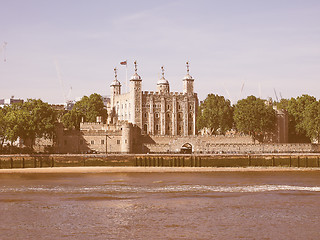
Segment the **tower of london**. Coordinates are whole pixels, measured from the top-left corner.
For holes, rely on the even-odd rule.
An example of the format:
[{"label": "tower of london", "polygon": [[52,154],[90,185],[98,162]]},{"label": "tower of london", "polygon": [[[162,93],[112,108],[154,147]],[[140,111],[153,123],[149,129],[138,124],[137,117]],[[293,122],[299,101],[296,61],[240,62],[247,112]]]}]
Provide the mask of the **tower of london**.
[{"label": "tower of london", "polygon": [[[137,62],[134,62],[134,73],[130,80],[129,92],[122,93],[122,87],[121,83],[118,79],[116,67],[114,70],[115,74],[114,79],[110,85],[111,96],[107,100],[107,110],[108,114],[106,122],[100,115],[95,123],[85,122],[80,122],[80,131],[69,132],[62,129],[57,134],[57,151],[63,153],[84,153],[92,151],[100,153],[173,153],[181,152],[196,153],[214,153],[223,151],[230,152],[243,152],[250,151],[255,148],[261,151],[260,147],[264,148],[264,145],[256,145],[252,142],[252,138],[248,135],[239,134],[233,131],[225,135],[199,135],[196,127],[196,123],[198,107],[198,97],[194,90],[194,79],[189,73],[189,62],[186,63],[186,74],[182,79],[182,92],[170,92],[170,82],[165,78],[165,68],[161,67],[161,76],[156,83],[156,91],[142,91],[142,78],[138,73]],[[287,125],[288,121],[287,115],[277,110],[277,119],[275,137],[274,142],[279,143],[287,142],[288,129]]]}]

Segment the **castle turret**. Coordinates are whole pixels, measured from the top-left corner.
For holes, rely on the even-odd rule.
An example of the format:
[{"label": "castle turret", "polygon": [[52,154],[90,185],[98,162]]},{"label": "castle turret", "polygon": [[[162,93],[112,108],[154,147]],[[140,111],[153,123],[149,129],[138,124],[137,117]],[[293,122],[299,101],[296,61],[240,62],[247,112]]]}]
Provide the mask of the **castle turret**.
[{"label": "castle turret", "polygon": [[194,91],[194,79],[189,74],[189,62],[186,62],[187,70],[187,74],[183,79],[183,92],[184,94],[193,95]]},{"label": "castle turret", "polygon": [[162,73],[162,77],[157,83],[157,91],[160,93],[168,93],[170,92],[169,87],[169,82],[165,79],[164,74],[164,68],[162,65],[161,69]]},{"label": "castle turret", "polygon": [[111,108],[109,113],[108,111],[108,122],[114,122],[115,120],[115,108],[114,110],[115,102],[115,98],[116,96],[121,94],[121,84],[117,79],[117,70],[118,69],[114,68],[115,75],[115,79],[114,80],[111,84],[110,87],[110,91],[111,95],[110,102]]},{"label": "castle turret", "polygon": [[114,68],[115,75],[115,79],[114,80],[111,84],[110,86],[111,96],[118,95],[122,94],[121,93],[121,84],[117,79],[117,70],[118,69]]},{"label": "castle turret", "polygon": [[132,152],[132,140],[131,142],[132,136],[132,124],[128,123],[129,122],[124,122],[122,125],[121,130],[122,128],[121,145],[121,152],[124,153],[128,153]]},{"label": "castle turret", "polygon": [[142,126],[142,91],[141,87],[142,85],[142,81],[141,77],[137,74],[137,63],[136,61],[134,62],[135,68],[135,72],[133,76],[131,77],[130,82],[130,94],[131,102],[133,103],[130,110],[131,120],[132,123],[137,125],[141,130]]}]

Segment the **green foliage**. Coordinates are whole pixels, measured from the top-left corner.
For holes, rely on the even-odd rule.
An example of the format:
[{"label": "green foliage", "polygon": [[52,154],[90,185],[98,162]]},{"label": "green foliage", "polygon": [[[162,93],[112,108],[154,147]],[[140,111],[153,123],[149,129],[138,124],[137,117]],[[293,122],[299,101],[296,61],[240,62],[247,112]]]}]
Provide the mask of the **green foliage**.
[{"label": "green foliage", "polygon": [[264,142],[266,135],[273,132],[275,127],[275,121],[276,117],[275,112],[271,105],[267,106],[263,100],[254,96],[250,96],[245,99],[239,100],[235,106],[234,113],[234,119],[236,126],[237,130],[247,134],[251,135],[254,141],[258,140],[260,142]]},{"label": "green foliage", "polygon": [[320,140],[320,102],[318,101],[316,101],[312,103],[307,105],[306,109],[304,111],[304,117],[301,125],[302,125],[304,130],[305,130],[308,137],[310,137],[311,140],[316,139],[318,142],[319,144]]},{"label": "green foliage", "polygon": [[317,99],[312,96],[307,95],[303,95],[296,98],[286,99],[280,99],[282,100],[276,104],[277,108],[286,110],[288,114],[288,132],[289,142],[310,142],[310,136],[309,138],[304,124],[305,112],[306,108],[316,101],[316,100]]},{"label": "green foliage", "polygon": [[[11,144],[19,138],[21,138],[25,142],[29,141],[30,147],[33,146],[35,138],[37,137],[41,138],[42,137],[48,138],[53,136],[55,128],[56,117],[54,111],[48,103],[45,103],[40,100],[30,99],[23,103],[13,104],[2,109],[0,116],[0,139],[10,141]],[[3,132],[1,129],[5,129]]]},{"label": "green foliage", "polygon": [[44,102],[39,99],[38,100],[32,99],[28,99],[23,105],[22,109],[25,113],[26,121],[26,126],[24,127],[24,131],[22,137],[24,139],[31,139],[32,141],[37,137],[41,138],[42,137],[49,138],[53,136],[55,128],[56,116],[55,112],[49,104]]},{"label": "green foliage", "polygon": [[226,131],[231,129],[233,125],[233,109],[229,100],[227,100],[222,96],[215,95],[213,94],[209,94],[202,104],[201,104],[199,108],[199,112],[197,122],[197,128],[199,129],[208,128],[212,134],[220,133],[225,134]]},{"label": "green foliage", "polygon": [[305,132],[305,130],[303,124],[304,112],[307,107],[316,101],[316,98],[312,96],[307,95],[303,95],[296,98],[291,98],[288,104],[288,113],[292,115],[295,122],[295,128],[297,133],[304,134]]},{"label": "green foliage", "polygon": [[85,96],[79,101],[75,104],[72,110],[64,115],[62,119],[64,126],[70,129],[74,128],[79,129],[82,118],[86,122],[95,122],[97,116],[102,116],[105,120],[107,116],[107,112],[104,105],[102,96],[96,93],[95,93],[88,96],[90,97]]},{"label": "green foliage", "polygon": [[6,129],[5,114],[4,109],[0,108],[0,148],[1,150],[5,139],[5,133]]}]

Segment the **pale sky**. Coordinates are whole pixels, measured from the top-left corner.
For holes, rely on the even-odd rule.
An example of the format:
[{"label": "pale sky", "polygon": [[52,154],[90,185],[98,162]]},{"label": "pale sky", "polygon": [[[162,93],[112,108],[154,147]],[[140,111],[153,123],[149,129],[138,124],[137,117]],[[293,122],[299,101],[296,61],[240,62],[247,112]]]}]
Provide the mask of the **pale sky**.
[{"label": "pale sky", "polygon": [[[133,60],[138,61],[138,73],[143,79],[143,90],[154,91],[161,72],[160,67],[164,65],[166,78],[170,83],[171,91],[182,91],[182,79],[186,73],[185,62],[190,60],[190,74],[195,78],[195,89],[201,101],[210,93],[222,95],[236,103],[236,101],[249,95],[265,98],[270,97],[275,98],[274,88],[279,97],[288,98],[306,94],[320,98],[320,0],[203,0],[191,1],[185,0],[169,1],[163,0],[159,1],[57,0],[0,0],[0,83],[0,98],[9,98],[12,94],[17,98],[39,98],[50,103],[63,103],[65,98],[75,99],[95,92],[105,96],[110,94],[109,86],[114,78],[113,68],[118,67],[118,78],[124,86],[126,75],[124,66],[120,66],[119,62],[128,59],[128,79],[133,74]],[[4,50],[4,42],[8,42]]]}]

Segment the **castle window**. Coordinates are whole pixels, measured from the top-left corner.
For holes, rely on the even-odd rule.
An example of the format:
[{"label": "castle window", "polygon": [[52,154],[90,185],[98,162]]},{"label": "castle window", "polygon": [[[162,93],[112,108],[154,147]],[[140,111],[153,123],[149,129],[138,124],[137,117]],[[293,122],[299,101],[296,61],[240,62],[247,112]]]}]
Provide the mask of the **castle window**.
[{"label": "castle window", "polygon": [[159,118],[159,113],[155,113],[155,118]]},{"label": "castle window", "polygon": [[192,110],[192,106],[190,104],[189,109]]},{"label": "castle window", "polygon": [[94,143],[94,140],[91,140],[91,145],[95,144]]},{"label": "castle window", "polygon": [[170,109],[170,105],[168,103],[167,107],[168,111]]},{"label": "castle window", "polygon": [[155,128],[158,132],[159,129],[159,127],[158,123],[155,127]]},{"label": "castle window", "polygon": [[168,118],[170,118],[170,114],[168,112],[167,117]]},{"label": "castle window", "polygon": [[127,104],[125,104],[125,110],[127,108]]},{"label": "castle window", "polygon": [[178,107],[179,111],[181,109],[181,105],[179,103]]},{"label": "castle window", "polygon": [[144,124],[144,132],[147,133],[147,124]]},{"label": "castle window", "polygon": [[117,140],[117,144],[120,144],[120,140]]},{"label": "castle window", "polygon": [[147,113],[144,113],[144,117],[147,118]]},{"label": "castle window", "polygon": [[101,140],[101,145],[104,145],[104,140]]}]

